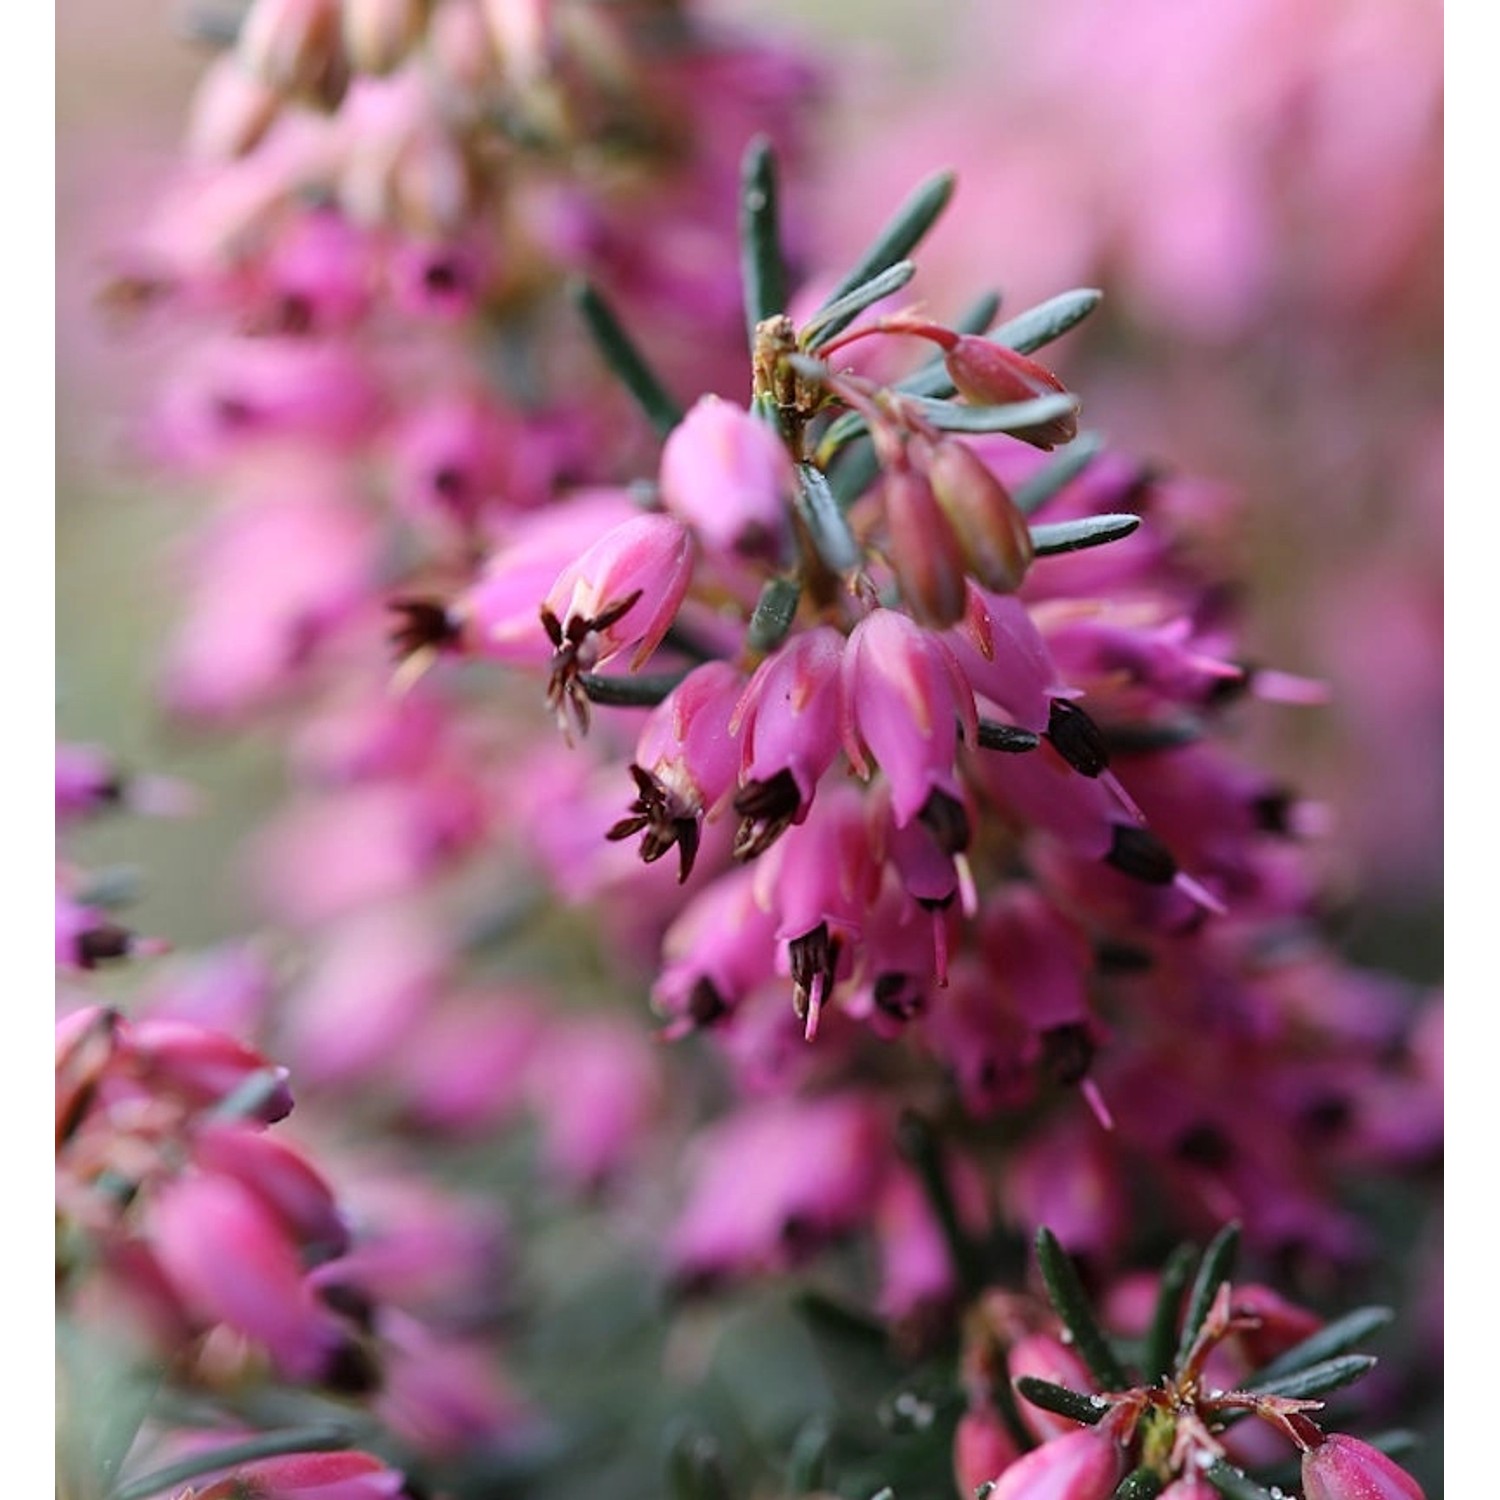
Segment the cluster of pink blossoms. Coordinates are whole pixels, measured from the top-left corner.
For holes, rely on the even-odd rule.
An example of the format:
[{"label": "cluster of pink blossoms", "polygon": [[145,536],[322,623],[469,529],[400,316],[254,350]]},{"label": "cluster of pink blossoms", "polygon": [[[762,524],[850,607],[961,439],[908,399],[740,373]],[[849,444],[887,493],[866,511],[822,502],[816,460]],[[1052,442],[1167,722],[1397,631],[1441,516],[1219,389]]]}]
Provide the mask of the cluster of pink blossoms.
[{"label": "cluster of pink blossoms", "polygon": [[[1220,489],[1156,471],[1079,433],[1079,401],[1037,352],[1093,310],[1098,294],[1075,291],[1002,321],[994,298],[949,319],[899,300],[952,179],[929,178],[843,280],[791,273],[804,229],[778,195],[773,151],[745,138],[799,112],[811,75],[796,59],[717,34],[678,4],[255,0],[199,97],[188,169],[115,292],[189,340],[148,433],[153,454],[219,502],[182,557],[186,609],[165,667],[164,699],[184,719],[275,734],[293,789],[249,849],[261,909],[280,934],[275,965],[240,950],[151,978],[132,1018],[86,1003],[60,1027],[59,1163],[68,1215],[104,1269],[96,1303],[132,1307],[184,1384],[222,1394],[248,1375],[357,1396],[416,1470],[491,1456],[527,1425],[493,1354],[495,1226],[377,1161],[355,1224],[308,1161],[262,1128],[290,1102],[257,1048],[290,1063],[304,1116],[362,1173],[340,1114],[431,1152],[534,1121],[551,1175],[658,1227],[650,1252],[679,1289],[794,1269],[837,1240],[869,1239],[877,1255],[860,1288],[904,1349],[931,1350],[965,1320],[956,1472],[1008,1500],[1105,1500],[1139,1458],[1178,1500],[1199,1494],[1195,1453],[1259,1461],[1254,1443],[1220,1445],[1212,1400],[1177,1452],[1140,1451],[1161,1401],[1082,1377],[1043,1312],[992,1318],[1004,1274],[984,1250],[1049,1223],[1097,1276],[1125,1286],[1146,1199],[1165,1233],[1242,1221],[1248,1245],[1302,1282],[1370,1258],[1376,1242],[1338,1192],[1346,1177],[1427,1169],[1441,1139],[1439,1012],[1389,980],[1348,969],[1319,932],[1321,892],[1305,850],[1324,813],[1222,748],[1240,704],[1317,704],[1317,685],[1242,659]],[[379,1458],[255,1456],[199,1494],[375,1497],[403,1482]],[[1101,1394],[1098,1428],[1001,1421],[999,1387],[1028,1373]],[[141,950],[74,886],[60,887],[59,960],[74,970]],[[1345,1500],[1390,1461],[1298,1428],[1308,1500]],[[633,992],[648,991],[659,1040],[705,1039],[721,1057],[706,1125],[663,1082],[703,1050],[653,1048]],[[1296,1335],[1223,1374],[1225,1386],[1314,1332],[1313,1319],[1254,1295],[1225,1313],[1209,1350],[1284,1318]],[[59,811],[161,801],[81,760],[59,771]],[[660,453],[579,335],[585,326],[662,443]],[[563,271],[595,283],[561,298]]]}]

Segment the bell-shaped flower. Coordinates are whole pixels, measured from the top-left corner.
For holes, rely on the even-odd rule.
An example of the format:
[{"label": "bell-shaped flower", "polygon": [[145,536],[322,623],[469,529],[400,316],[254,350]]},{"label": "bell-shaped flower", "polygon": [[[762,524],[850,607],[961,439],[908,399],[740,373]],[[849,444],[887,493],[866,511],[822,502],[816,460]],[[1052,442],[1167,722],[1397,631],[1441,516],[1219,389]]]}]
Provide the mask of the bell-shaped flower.
[{"label": "bell-shaped flower", "polygon": [[1336,1433],[1327,1436],[1320,1445],[1303,1454],[1301,1466],[1305,1500],[1425,1500],[1422,1488],[1412,1476],[1379,1450],[1356,1438]]}]

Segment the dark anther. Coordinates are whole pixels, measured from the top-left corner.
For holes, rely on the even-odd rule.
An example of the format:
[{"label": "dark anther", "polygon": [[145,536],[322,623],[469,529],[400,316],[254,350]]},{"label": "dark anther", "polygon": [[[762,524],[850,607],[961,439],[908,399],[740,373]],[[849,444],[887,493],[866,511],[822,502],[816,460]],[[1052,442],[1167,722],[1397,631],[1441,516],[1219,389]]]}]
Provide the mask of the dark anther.
[{"label": "dark anther", "polygon": [[816,928],[789,942],[791,975],[794,985],[794,1005],[798,1018],[805,1020],[818,979],[822,978],[821,999],[826,1000],[835,982],[835,972],[840,949],[839,941],[831,937],[827,923],[820,923]]},{"label": "dark anther", "polygon": [[1221,1170],[1229,1165],[1235,1154],[1232,1141],[1220,1127],[1204,1122],[1190,1129],[1179,1138],[1175,1145],[1175,1153],[1183,1162],[1213,1170]]},{"label": "dark anther", "polygon": [[1061,1085],[1072,1085],[1078,1083],[1087,1075],[1096,1050],[1087,1028],[1083,1023],[1067,1023],[1047,1029],[1041,1035],[1041,1067],[1048,1076]]},{"label": "dark anther", "polygon": [[125,956],[131,950],[132,936],[128,930],[113,923],[102,923],[83,932],[77,937],[75,955],[78,963],[84,970],[91,970],[101,962]]},{"label": "dark anther", "polygon": [[324,1371],[323,1384],[331,1391],[352,1396],[365,1395],[378,1390],[381,1384],[380,1371],[371,1354],[357,1342],[349,1341],[340,1346]]},{"label": "dark anther", "polygon": [[931,833],[944,854],[951,856],[968,849],[972,834],[968,816],[963,804],[940,790],[934,790],[928,797],[919,814],[919,820]]},{"label": "dark anther", "polygon": [[457,508],[467,500],[470,488],[468,477],[461,466],[454,464],[443,464],[434,469],[431,475],[431,483],[434,493],[451,506]]},{"label": "dark anther", "polygon": [[1103,941],[1096,945],[1094,953],[1095,965],[1098,971],[1105,974],[1134,974],[1147,972],[1154,967],[1155,957],[1147,950],[1123,943],[1112,941]]},{"label": "dark anther", "polygon": [[1115,824],[1112,829],[1112,843],[1104,861],[1127,875],[1148,884],[1168,885],[1176,878],[1178,867],[1174,858],[1159,838],[1148,830],[1137,825]]},{"label": "dark anther", "polygon": [[903,1022],[912,1019],[924,1010],[926,999],[924,991],[913,976],[898,972],[890,972],[878,976],[872,988],[872,995],[875,1006],[886,1015]]},{"label": "dark anther", "polygon": [[978,724],[977,742],[980,748],[1009,753],[1023,753],[1035,749],[1040,742],[1040,737],[1032,731],[982,718]]},{"label": "dark anther", "polygon": [[695,813],[684,807],[679,798],[656,777],[633,763],[629,769],[638,791],[637,799],[631,804],[629,815],[615,824],[605,835],[611,841],[620,841],[642,832],[641,857],[646,864],[654,863],[675,846],[679,849],[679,884],[687,880],[694,865],[700,842],[699,820]]},{"label": "dark anther", "polygon": [[790,770],[783,769],[764,781],[751,781],[739,791],[734,800],[734,809],[741,819],[733,844],[733,856],[739,860],[749,860],[764,852],[792,822],[802,805],[801,792]]},{"label": "dark anther", "polygon": [[1241,675],[1234,677],[1216,677],[1202,699],[1207,706],[1223,706],[1238,700],[1247,692],[1256,669],[1249,664],[1237,663]]},{"label": "dark anther", "polygon": [[1077,705],[1065,699],[1052,699],[1050,709],[1047,736],[1057,751],[1070,766],[1084,776],[1092,778],[1099,776],[1109,766],[1109,752],[1103,735],[1095,721]]},{"label": "dark anther", "polygon": [[462,290],[467,279],[452,261],[442,260],[434,260],[427,265],[423,272],[422,279],[424,285],[429,291],[439,294],[447,294]]},{"label": "dark anther", "polygon": [[375,1304],[369,1295],[361,1289],[348,1283],[330,1283],[319,1288],[319,1297],[326,1306],[367,1332],[373,1330],[375,1317]]},{"label": "dark anther", "polygon": [[453,650],[461,640],[462,629],[440,602],[430,599],[404,598],[390,601],[387,608],[400,619],[389,633],[389,639],[403,661],[425,650]]},{"label": "dark anther", "polygon": [[1251,808],[1256,827],[1265,832],[1285,836],[1293,832],[1291,814],[1295,800],[1292,793],[1285,789],[1274,789],[1259,796],[1252,801]]},{"label": "dark anther", "polygon": [[1350,1101],[1343,1097],[1330,1095],[1316,1100],[1299,1112],[1300,1123],[1307,1131],[1322,1141],[1327,1142],[1342,1133],[1352,1121],[1354,1111]]},{"label": "dark anther", "polygon": [[730,1007],[715,985],[706,977],[700,977],[693,986],[688,996],[687,1015],[696,1027],[703,1028],[713,1025],[729,1013]]}]

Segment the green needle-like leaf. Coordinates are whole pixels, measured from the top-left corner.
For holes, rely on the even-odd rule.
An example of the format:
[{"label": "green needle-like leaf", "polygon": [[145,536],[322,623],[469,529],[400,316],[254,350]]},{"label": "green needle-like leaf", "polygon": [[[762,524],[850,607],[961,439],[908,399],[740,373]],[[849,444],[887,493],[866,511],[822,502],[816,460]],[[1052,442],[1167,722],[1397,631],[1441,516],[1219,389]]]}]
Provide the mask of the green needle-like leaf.
[{"label": "green needle-like leaf", "polygon": [[828,483],[837,504],[841,510],[847,510],[871,485],[880,474],[880,466],[872,441],[866,437],[854,441],[843,448],[829,470]]},{"label": "green needle-like leaf", "polygon": [[1328,1324],[1254,1373],[1255,1388],[1260,1389],[1264,1382],[1286,1376],[1349,1351],[1389,1323],[1394,1315],[1388,1307],[1368,1306],[1356,1310]]},{"label": "green needle-like leaf", "polygon": [[834,336],[830,329],[836,322],[841,328],[870,306],[904,287],[915,276],[916,266],[911,260],[901,260],[816,313],[799,333],[805,348],[815,351]]},{"label": "green needle-like leaf", "polygon": [[352,1440],[346,1428],[325,1424],[269,1433],[218,1448],[200,1451],[176,1463],[162,1468],[114,1491],[109,1500],[144,1500],[174,1488],[200,1475],[263,1459],[296,1453],[334,1451],[347,1448]]},{"label": "green needle-like leaf", "polygon": [[788,1462],[788,1492],[792,1495],[808,1495],[825,1489],[828,1451],[832,1433],[827,1419],[816,1416],[811,1418],[799,1429],[793,1442]]},{"label": "green needle-like leaf", "polygon": [[1240,1470],[1220,1458],[1203,1471],[1203,1477],[1227,1500],[1275,1500],[1271,1493],[1252,1480]]},{"label": "green needle-like leaf", "polygon": [[1184,1244],[1175,1248],[1164,1266],[1152,1320],[1147,1336],[1143,1356],[1143,1375],[1146,1385],[1156,1385],[1171,1372],[1171,1365],[1177,1342],[1178,1321],[1181,1313],[1183,1295],[1197,1260],[1197,1251],[1192,1245]]},{"label": "green needle-like leaf", "polygon": [[1194,1344],[1220,1285],[1231,1278],[1240,1238],[1240,1225],[1232,1223],[1220,1230],[1205,1252],[1194,1281],[1177,1348],[1176,1363],[1180,1365]]},{"label": "green needle-like leaf", "polygon": [[[832,290],[822,306],[827,307],[910,255],[942,213],[952,196],[956,179],[950,170],[925,179],[900,206],[862,257]],[[825,329],[828,338],[841,329],[830,323]]]},{"label": "green needle-like leaf", "polygon": [[1139,528],[1140,517],[1125,513],[1094,516],[1071,521],[1036,525],[1030,528],[1034,552],[1039,557],[1076,551],[1107,544],[1129,535]]},{"label": "green needle-like leaf", "polygon": [[604,361],[630,392],[658,435],[665,438],[680,421],[683,413],[623,329],[611,310],[594,288],[586,283],[576,283],[571,294]]},{"label": "green needle-like leaf", "polygon": [[1023,354],[1028,354],[1055,340],[1085,318],[1098,306],[1103,294],[1099,290],[1083,288],[1066,292],[1024,312],[994,330],[989,336],[993,341]]},{"label": "green needle-like leaf", "polygon": [[1023,515],[1031,515],[1081,473],[1101,450],[1104,440],[1096,433],[1085,432],[1081,434],[1061,453],[1012,491],[1012,499]]},{"label": "green needle-like leaf", "polygon": [[689,1433],[682,1436],[674,1443],[668,1458],[668,1491],[673,1500],[727,1500],[731,1492],[717,1441],[707,1433]]},{"label": "green needle-like leaf", "polygon": [[682,680],[686,673],[674,673],[624,677],[608,676],[587,673],[579,675],[578,682],[590,702],[603,706],[630,707],[653,707],[662,702]]},{"label": "green needle-like leaf", "polygon": [[1096,1320],[1074,1264],[1050,1230],[1043,1225],[1036,1234],[1036,1254],[1047,1290],[1055,1309],[1072,1336],[1076,1350],[1100,1385],[1107,1390],[1122,1390],[1131,1384],[1119,1358]]},{"label": "green needle-like leaf", "polygon": [[779,645],[786,636],[795,617],[801,596],[801,584],[795,579],[778,577],[769,580],[761,592],[748,626],[747,641],[750,647],[757,652],[769,652]]},{"label": "green needle-like leaf", "polygon": [[992,406],[978,406],[915,397],[920,415],[939,430],[964,433],[1016,432],[1045,423],[1078,411],[1078,399],[1071,395],[1053,395],[1026,401]]},{"label": "green needle-like leaf", "polygon": [[1342,1355],[1272,1379],[1260,1379],[1241,1388],[1253,1394],[1276,1395],[1299,1399],[1314,1398],[1351,1384],[1359,1379],[1378,1363],[1374,1356]]},{"label": "green needle-like leaf", "polygon": [[957,1281],[969,1296],[975,1295],[984,1283],[976,1247],[963,1226],[943,1161],[938,1138],[932,1126],[917,1114],[909,1112],[901,1117],[896,1131],[899,1148],[916,1173],[928,1204],[940,1226]]},{"label": "green needle-like leaf", "polygon": [[1135,1470],[1122,1481],[1113,1493],[1112,1500],[1153,1500],[1160,1494],[1163,1487],[1163,1480],[1153,1469],[1143,1467]]},{"label": "green needle-like leaf", "polygon": [[860,562],[860,550],[844,517],[843,510],[825,475],[813,465],[800,462],[797,466],[798,481],[798,511],[823,562],[834,572],[842,574],[853,570]]},{"label": "green needle-like leaf", "polygon": [[785,311],[786,301],[785,269],[780,246],[778,199],[775,156],[768,138],[756,137],[747,148],[742,162],[739,228],[742,279],[748,335],[753,352],[758,324]]},{"label": "green needle-like leaf", "polygon": [[1014,1384],[1016,1391],[1033,1405],[1086,1425],[1096,1425],[1106,1413],[1107,1407],[1094,1404],[1090,1397],[1044,1379],[1027,1375],[1015,1377]]}]

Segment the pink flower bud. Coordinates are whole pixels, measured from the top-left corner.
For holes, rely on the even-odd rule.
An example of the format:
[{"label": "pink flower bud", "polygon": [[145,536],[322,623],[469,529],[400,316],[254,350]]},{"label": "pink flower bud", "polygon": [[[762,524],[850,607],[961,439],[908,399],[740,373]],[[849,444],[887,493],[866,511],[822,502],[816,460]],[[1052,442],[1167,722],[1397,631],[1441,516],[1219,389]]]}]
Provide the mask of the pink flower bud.
[{"label": "pink flower bud", "polygon": [[220,1102],[255,1075],[269,1075],[267,1096],[254,1117],[270,1124],[288,1114],[292,1106],[284,1068],[274,1068],[258,1053],[226,1035],[182,1021],[162,1018],[141,1020],[133,1027],[127,1043],[135,1070],[151,1088],[173,1092],[198,1107],[209,1107]]},{"label": "pink flower bud", "polygon": [[342,0],[342,37],[351,65],[360,72],[382,74],[392,71],[409,53],[424,32],[426,5],[423,0]]},{"label": "pink flower bud", "polygon": [[197,1493],[198,1500],[395,1500],[406,1493],[403,1476],[368,1454],[349,1452],[298,1454],[254,1461],[235,1470],[230,1476]]},{"label": "pink flower bud", "polygon": [[1019,1448],[997,1411],[990,1406],[968,1409],[959,1420],[954,1437],[954,1476],[959,1495],[971,1498],[977,1489],[1014,1464],[1020,1456]]},{"label": "pink flower bud", "polygon": [[[922,459],[933,494],[956,535],[966,569],[986,588],[1006,595],[1019,588],[1035,555],[1029,527],[1006,489],[968,445],[946,437],[926,447]],[[953,623],[965,613],[962,605],[948,623]]]},{"label": "pink flower bud", "polygon": [[888,472],[882,492],[887,541],[885,550],[904,600],[919,623],[939,630],[961,620],[965,606],[965,557],[953,525],[924,473],[904,462]]},{"label": "pink flower bud", "polygon": [[192,103],[187,136],[189,153],[202,162],[224,162],[239,158],[253,149],[264,137],[282,108],[282,95],[262,78],[248,71],[236,56],[221,57],[212,65],[197,88]]},{"label": "pink flower bud", "polygon": [[1084,1428],[1053,1440],[1027,1453],[1001,1473],[987,1500],[1108,1500],[1125,1471],[1122,1450],[1110,1435],[1095,1428]]},{"label": "pink flower bud", "polygon": [[165,1184],[150,1207],[151,1240],[162,1268],[192,1311],[208,1323],[221,1322],[264,1345],[280,1369],[295,1379],[320,1379],[328,1372],[345,1339],[337,1321],[315,1298],[304,1277],[296,1245],[271,1211],[249,1188],[227,1177],[194,1173]]},{"label": "pink flower bud", "polygon": [[310,95],[328,102],[338,91],[340,0],[255,0],[240,28],[235,56],[246,71],[269,87],[288,95]]},{"label": "pink flower bud", "polygon": [[[1065,386],[1051,371],[1027,357],[981,336],[959,335],[943,357],[951,379],[963,398],[978,405],[1005,405],[1068,392]],[[1072,440],[1078,431],[1077,414],[1068,414],[1012,434],[1045,450]]]},{"label": "pink flower bud", "polygon": [[1379,1450],[1355,1438],[1341,1434],[1331,1434],[1317,1447],[1302,1456],[1302,1477],[1306,1500],[1425,1500],[1424,1493],[1414,1478]]},{"label": "pink flower bud", "polygon": [[691,525],[706,548],[763,560],[774,566],[785,561],[789,536],[789,502],[794,480],[790,456],[770,427],[744,410],[711,394],[700,399],[667,438],[661,457],[660,482],[662,500],[667,509]]}]

